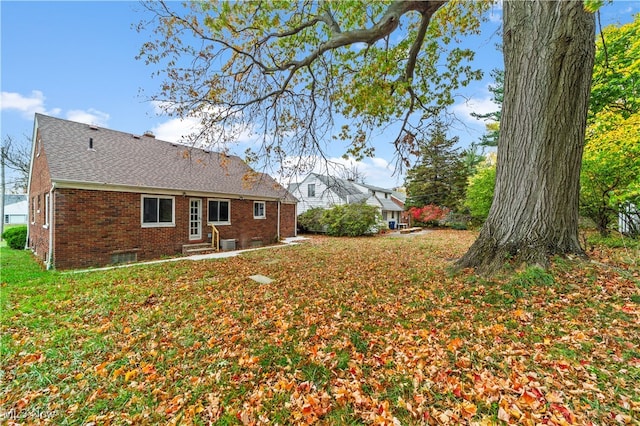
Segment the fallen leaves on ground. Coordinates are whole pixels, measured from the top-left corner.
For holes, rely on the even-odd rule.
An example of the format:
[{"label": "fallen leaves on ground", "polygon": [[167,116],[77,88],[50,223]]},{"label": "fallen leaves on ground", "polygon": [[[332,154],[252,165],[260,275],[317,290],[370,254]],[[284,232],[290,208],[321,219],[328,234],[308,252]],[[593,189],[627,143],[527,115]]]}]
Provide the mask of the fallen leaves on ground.
[{"label": "fallen leaves on ground", "polygon": [[[7,285],[3,324],[1,415],[9,413],[18,424],[33,422],[103,424],[360,424],[516,424],[535,425],[638,424],[640,417],[640,322],[638,270],[557,258],[551,274],[526,272],[502,279],[482,279],[469,272],[454,274],[449,271],[450,259],[461,256],[476,236],[472,232],[438,231],[408,239],[385,237],[346,239],[315,237],[297,246],[264,250],[222,260],[172,263],[80,275],[59,275],[49,283]],[[258,273],[275,280],[264,285],[247,278]],[[40,290],[48,297],[33,296]]]}]

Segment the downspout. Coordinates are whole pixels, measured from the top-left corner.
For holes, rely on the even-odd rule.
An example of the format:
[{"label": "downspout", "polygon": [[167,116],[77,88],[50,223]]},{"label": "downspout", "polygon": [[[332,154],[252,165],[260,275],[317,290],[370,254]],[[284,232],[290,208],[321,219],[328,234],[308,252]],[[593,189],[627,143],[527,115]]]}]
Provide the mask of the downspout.
[{"label": "downspout", "polygon": [[51,189],[49,192],[49,205],[48,212],[49,216],[48,220],[49,224],[49,243],[48,258],[46,264],[47,270],[53,269],[53,261],[52,263],[53,256],[53,252],[54,220],[55,215],[54,214],[55,206],[54,191],[56,187],[56,183],[53,181]]},{"label": "downspout", "polygon": [[280,242],[281,238],[280,229],[281,223],[280,225],[281,219],[281,201],[278,201],[278,206],[277,213],[278,217],[277,222],[277,241]]}]

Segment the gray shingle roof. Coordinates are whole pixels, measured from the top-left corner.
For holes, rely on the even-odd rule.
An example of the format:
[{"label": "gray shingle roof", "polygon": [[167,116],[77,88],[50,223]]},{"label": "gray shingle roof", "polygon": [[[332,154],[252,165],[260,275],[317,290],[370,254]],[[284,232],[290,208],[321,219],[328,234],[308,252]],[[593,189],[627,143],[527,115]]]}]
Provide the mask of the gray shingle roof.
[{"label": "gray shingle roof", "polygon": [[405,210],[390,199],[383,198],[381,197],[376,197],[378,201],[379,201],[381,205],[383,210],[392,211],[403,211]]},{"label": "gray shingle roof", "polygon": [[27,195],[23,194],[5,194],[4,198],[4,202],[5,206],[6,206],[17,203],[28,200],[27,199]]},{"label": "gray shingle roof", "polygon": [[[255,172],[238,157],[226,155],[163,141],[147,136],[137,136],[127,133],[56,118],[36,113],[36,123],[48,161],[52,180],[57,181],[136,187],[142,190],[159,189],[197,192],[277,199],[293,203],[297,201],[287,190],[266,174]],[[89,149],[89,140],[92,140],[93,149]]]},{"label": "gray shingle roof", "polygon": [[319,180],[334,192],[342,199],[346,202],[353,203],[364,202],[369,196],[369,194],[364,193],[356,186],[351,182],[345,179],[336,178],[331,176],[322,175],[313,173],[318,180]]}]

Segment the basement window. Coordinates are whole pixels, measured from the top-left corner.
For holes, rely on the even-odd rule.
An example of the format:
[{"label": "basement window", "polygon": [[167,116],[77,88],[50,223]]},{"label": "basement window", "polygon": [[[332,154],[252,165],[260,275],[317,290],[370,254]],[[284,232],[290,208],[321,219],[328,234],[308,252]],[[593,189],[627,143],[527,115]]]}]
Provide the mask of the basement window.
[{"label": "basement window", "polygon": [[119,253],[113,253],[111,256],[111,262],[112,264],[116,264],[136,262],[137,260],[137,253],[135,252],[123,252]]}]

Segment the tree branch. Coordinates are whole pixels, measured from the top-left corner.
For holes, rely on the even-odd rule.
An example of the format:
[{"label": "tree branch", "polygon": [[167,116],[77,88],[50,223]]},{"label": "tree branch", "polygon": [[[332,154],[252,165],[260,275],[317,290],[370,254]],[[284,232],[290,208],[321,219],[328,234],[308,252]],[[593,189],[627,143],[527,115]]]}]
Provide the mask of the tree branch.
[{"label": "tree branch", "polygon": [[[361,29],[339,33],[320,45],[317,49],[306,57],[297,61],[290,61],[274,67],[266,69],[270,72],[281,71],[288,69],[298,69],[307,66],[325,52],[356,43],[365,43],[369,45],[373,44],[379,40],[392,33],[399,26],[400,17],[411,11],[416,11],[421,13],[427,25],[431,17],[446,1],[400,1],[391,4],[379,22],[374,25],[370,28]],[[315,18],[314,21],[319,23],[319,18]]]}]

